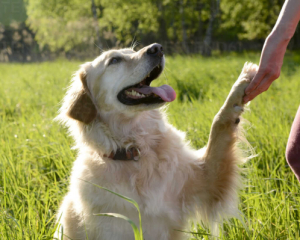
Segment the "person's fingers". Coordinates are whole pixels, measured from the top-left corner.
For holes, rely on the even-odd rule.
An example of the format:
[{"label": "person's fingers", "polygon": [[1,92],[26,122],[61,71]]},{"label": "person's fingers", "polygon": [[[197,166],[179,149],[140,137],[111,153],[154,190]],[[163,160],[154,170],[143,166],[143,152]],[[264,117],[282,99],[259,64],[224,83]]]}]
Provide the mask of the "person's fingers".
[{"label": "person's fingers", "polygon": [[254,77],[253,79],[245,90],[245,94],[248,95],[258,87],[265,76],[267,74],[263,71],[258,71]]},{"label": "person's fingers", "polygon": [[264,78],[254,91],[251,92],[243,98],[244,103],[246,103],[250,101],[255,98],[255,97],[263,92],[268,90],[269,87],[273,81],[273,78],[271,73]]},{"label": "person's fingers", "polygon": [[267,90],[256,89],[253,91],[248,95],[243,98],[244,103],[246,103],[252,100],[258,95]]}]

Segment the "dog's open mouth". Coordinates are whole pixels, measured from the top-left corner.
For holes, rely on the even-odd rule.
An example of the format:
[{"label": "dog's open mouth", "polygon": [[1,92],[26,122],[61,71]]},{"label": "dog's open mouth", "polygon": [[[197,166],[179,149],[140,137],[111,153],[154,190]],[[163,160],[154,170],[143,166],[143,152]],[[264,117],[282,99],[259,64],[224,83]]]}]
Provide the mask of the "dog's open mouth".
[{"label": "dog's open mouth", "polygon": [[151,82],[159,76],[163,70],[160,64],[151,71],[145,77],[141,82],[132,86],[127,87],[120,92],[117,96],[120,102],[127,105],[150,104],[169,102],[175,101],[176,94],[172,87],[168,85],[163,85],[159,87],[150,87]]}]

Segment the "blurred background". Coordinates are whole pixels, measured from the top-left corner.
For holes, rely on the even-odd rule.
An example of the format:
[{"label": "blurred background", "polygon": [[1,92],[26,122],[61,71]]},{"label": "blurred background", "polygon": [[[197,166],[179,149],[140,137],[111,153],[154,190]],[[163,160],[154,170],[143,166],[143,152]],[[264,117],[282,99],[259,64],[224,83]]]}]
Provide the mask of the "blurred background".
[{"label": "blurred background", "polygon": [[[263,45],[264,40],[270,32],[277,18],[284,0],[162,0],[30,0],[0,0],[0,62],[6,62],[19,61],[24,62],[50,60],[59,57],[82,59],[99,55],[99,49],[107,49],[117,47],[129,47],[132,43],[137,42],[139,48],[154,42],[161,42],[168,54],[178,53],[183,54],[201,54],[205,56],[210,56],[216,52],[227,52],[260,51]],[[299,27],[289,46],[290,49],[300,49],[300,33]]]},{"label": "blurred background", "polygon": [[[275,23],[284,0],[112,0],[0,0],[0,192],[0,240],[52,240],[56,227],[56,212],[68,190],[70,173],[77,154],[72,148],[74,143],[64,127],[54,121],[72,75],[82,63],[93,59],[106,49],[136,46],[136,50],[154,42],[161,42],[167,55],[167,63],[163,74],[154,82],[153,86],[171,85],[177,93],[177,99],[168,106],[168,119],[172,125],[184,132],[193,147],[199,149],[207,143],[212,120],[222,105],[246,61],[258,63],[263,44]],[[250,105],[251,111],[247,111],[244,116],[249,123],[245,125],[246,137],[258,155],[246,163],[243,170],[245,187],[240,193],[241,220],[231,219],[229,224],[224,224],[220,240],[236,240],[300,239],[300,203],[299,184],[285,159],[285,149],[291,126],[300,101],[300,28],[298,27],[286,54],[280,78],[274,82],[268,91],[258,96]],[[188,236],[190,240],[209,240],[209,231],[195,222]],[[187,226],[182,226],[179,230],[189,231]]]}]

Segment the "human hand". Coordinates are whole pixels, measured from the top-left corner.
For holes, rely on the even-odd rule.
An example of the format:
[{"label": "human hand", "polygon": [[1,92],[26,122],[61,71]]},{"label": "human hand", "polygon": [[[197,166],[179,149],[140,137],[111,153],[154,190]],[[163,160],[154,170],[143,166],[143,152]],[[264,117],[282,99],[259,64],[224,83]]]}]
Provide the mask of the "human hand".
[{"label": "human hand", "polygon": [[245,95],[243,99],[245,104],[250,101],[263,92],[268,90],[273,81],[277,79],[280,75],[281,68],[283,63],[284,54],[285,54],[288,41],[282,41],[274,36],[270,35],[265,42],[262,52],[261,58],[257,74],[256,74],[251,82],[245,91]]}]

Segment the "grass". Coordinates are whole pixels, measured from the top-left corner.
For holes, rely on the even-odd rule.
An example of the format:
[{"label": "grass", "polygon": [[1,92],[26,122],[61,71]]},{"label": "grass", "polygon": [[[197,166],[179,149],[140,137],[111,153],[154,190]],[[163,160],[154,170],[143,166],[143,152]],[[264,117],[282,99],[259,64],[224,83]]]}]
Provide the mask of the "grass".
[{"label": "grass", "polygon": [[[56,114],[72,73],[77,70],[80,63],[63,60],[31,64],[0,64],[0,135],[0,239],[52,239],[55,223],[55,213],[68,188],[68,179],[76,153],[71,149],[73,142],[67,134],[66,130],[53,121]],[[251,122],[247,129],[247,137],[259,155],[245,165],[245,188],[240,194],[240,209],[243,214],[243,222],[233,218],[230,224],[225,224],[222,239],[300,239],[300,201],[299,184],[285,161],[285,148],[291,124],[299,104],[300,78],[300,55],[295,53],[286,56],[281,76],[266,93],[261,95],[250,104],[251,111],[243,116]],[[178,128],[187,132],[187,137],[195,148],[200,148],[206,144],[212,119],[223,103],[232,85],[238,76],[245,61],[259,62],[259,54],[231,55],[206,59],[198,56],[188,57],[176,56],[168,58],[165,73],[155,84],[171,84],[178,94],[177,100],[168,106],[169,121]],[[191,239],[208,239],[196,222],[191,229],[196,234],[190,234]]]}]

